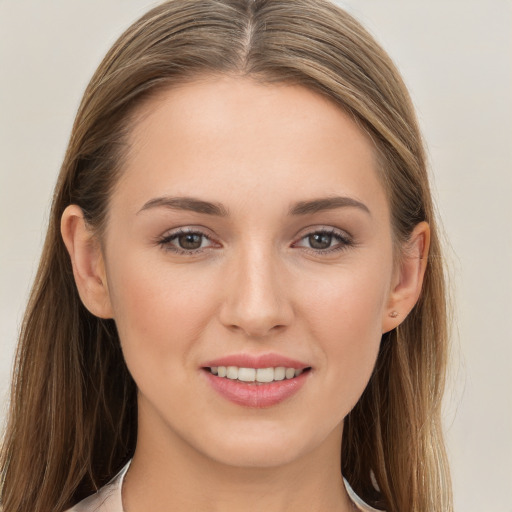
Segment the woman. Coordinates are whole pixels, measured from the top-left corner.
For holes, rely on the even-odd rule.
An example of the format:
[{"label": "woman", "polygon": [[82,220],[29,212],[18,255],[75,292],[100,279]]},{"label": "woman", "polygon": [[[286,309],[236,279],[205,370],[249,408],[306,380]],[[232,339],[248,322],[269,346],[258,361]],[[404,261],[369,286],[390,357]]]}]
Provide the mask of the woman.
[{"label": "woman", "polygon": [[123,510],[328,510],[451,511],[450,487],[440,422],[446,351],[446,316],[442,263],[421,139],[409,97],[394,65],[366,31],[342,10],[322,0],[175,0],[154,8],[125,32],[106,56],[84,94],[57,185],[45,248],[21,334],[10,417],[2,452],[2,503],[4,511]]}]

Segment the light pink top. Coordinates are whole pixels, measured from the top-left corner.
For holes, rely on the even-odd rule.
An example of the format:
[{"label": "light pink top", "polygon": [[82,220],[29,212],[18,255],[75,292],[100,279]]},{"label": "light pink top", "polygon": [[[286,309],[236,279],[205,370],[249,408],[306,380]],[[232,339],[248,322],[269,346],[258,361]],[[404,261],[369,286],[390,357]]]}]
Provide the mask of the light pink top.
[{"label": "light pink top", "polygon": [[[123,512],[121,492],[124,477],[130,464],[129,462],[111,481],[97,492],[83,500],[66,512]],[[344,478],[345,487],[348,493],[358,510],[365,512],[382,512],[364,503],[355,493]]]}]

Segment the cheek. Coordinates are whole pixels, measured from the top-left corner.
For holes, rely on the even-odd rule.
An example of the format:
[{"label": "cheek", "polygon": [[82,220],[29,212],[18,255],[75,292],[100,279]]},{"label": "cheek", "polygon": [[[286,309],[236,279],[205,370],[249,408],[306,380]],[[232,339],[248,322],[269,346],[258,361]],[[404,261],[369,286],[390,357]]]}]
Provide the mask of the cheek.
[{"label": "cheek", "polygon": [[367,384],[373,370],[378,353],[382,334],[382,319],[387,301],[391,275],[388,266],[377,263],[373,265],[366,265],[359,268],[352,267],[333,272],[328,279],[315,280],[314,293],[310,293],[310,299],[303,304],[303,315],[307,320],[307,325],[311,332],[311,338],[315,340],[318,357],[325,364],[325,389],[329,397],[326,403],[338,403],[341,408],[341,416],[346,415],[358,400]]},{"label": "cheek", "polygon": [[136,254],[129,257],[119,258],[109,274],[109,289],[116,322],[127,363],[132,360],[140,367],[144,361],[153,359],[164,363],[164,367],[183,365],[195,343],[200,336],[212,312],[213,301],[210,296],[213,286],[206,287],[200,273],[194,274],[159,263],[145,264],[144,258],[138,258]]},{"label": "cheek", "polygon": [[[311,322],[319,331],[323,331],[327,336],[318,336],[318,339],[335,337],[340,340],[350,341],[355,345],[360,345],[368,336],[380,338],[382,316],[388,299],[391,280],[391,264],[387,265],[376,261],[372,264],[361,261],[358,265],[347,265],[346,267],[334,268],[323,274],[311,274],[309,279],[303,279],[301,288],[296,293],[304,298],[302,302],[303,315],[310,318]],[[360,339],[360,343],[355,342]]]}]

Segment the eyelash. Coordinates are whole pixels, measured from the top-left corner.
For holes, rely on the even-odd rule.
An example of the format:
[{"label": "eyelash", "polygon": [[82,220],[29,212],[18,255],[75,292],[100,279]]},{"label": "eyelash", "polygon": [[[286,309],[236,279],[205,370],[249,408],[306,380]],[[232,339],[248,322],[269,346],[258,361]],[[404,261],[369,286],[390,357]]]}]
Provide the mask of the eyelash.
[{"label": "eyelash", "polygon": [[[314,235],[326,235],[332,237],[331,242],[337,241],[337,244],[326,249],[315,249],[311,247],[303,247],[303,249],[316,255],[323,255],[335,253],[343,251],[354,245],[354,241],[348,234],[332,228],[321,228],[307,233],[298,240],[299,242]],[[295,246],[298,242],[293,242]]]},{"label": "eyelash", "polygon": [[[339,243],[332,247],[325,249],[315,249],[311,247],[302,247],[303,249],[316,255],[330,254],[342,251],[354,245],[354,243],[350,236],[333,228],[328,229],[320,229],[312,231],[302,236],[298,241],[293,244],[295,246],[299,242],[314,235],[326,235],[331,237]],[[192,229],[181,229],[161,238],[157,242],[164,250],[172,252],[179,255],[194,256],[203,252],[210,247],[187,250],[176,246],[171,243],[182,235],[197,235],[211,242],[214,241],[207,235],[200,231]]]},{"label": "eyelash", "polygon": [[192,250],[188,250],[180,248],[171,244],[172,241],[178,238],[183,235],[198,235],[210,241],[211,242],[212,240],[209,236],[202,232],[197,230],[191,229],[179,229],[179,230],[165,236],[158,240],[158,243],[164,250],[172,252],[180,255],[193,256],[204,252],[205,248],[201,248]]}]

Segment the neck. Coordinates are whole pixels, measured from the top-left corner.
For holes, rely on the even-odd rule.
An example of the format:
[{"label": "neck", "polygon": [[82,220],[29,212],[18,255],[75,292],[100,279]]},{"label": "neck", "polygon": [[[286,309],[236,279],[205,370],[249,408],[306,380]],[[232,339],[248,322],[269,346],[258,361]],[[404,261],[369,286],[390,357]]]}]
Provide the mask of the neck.
[{"label": "neck", "polygon": [[350,512],[354,510],[343,484],[340,468],[341,438],[342,426],[333,431],[329,439],[318,449],[286,464],[270,467],[239,467],[231,466],[204,456],[189,445],[176,439],[169,433],[170,443],[154,443],[155,436],[146,436],[143,429],[139,429],[137,448],[123,487],[123,503],[125,512],[136,512],[147,510],[182,512],[193,510],[232,512],[236,511],[253,512],[264,510],[268,512],[318,512],[327,510],[338,512]]}]

